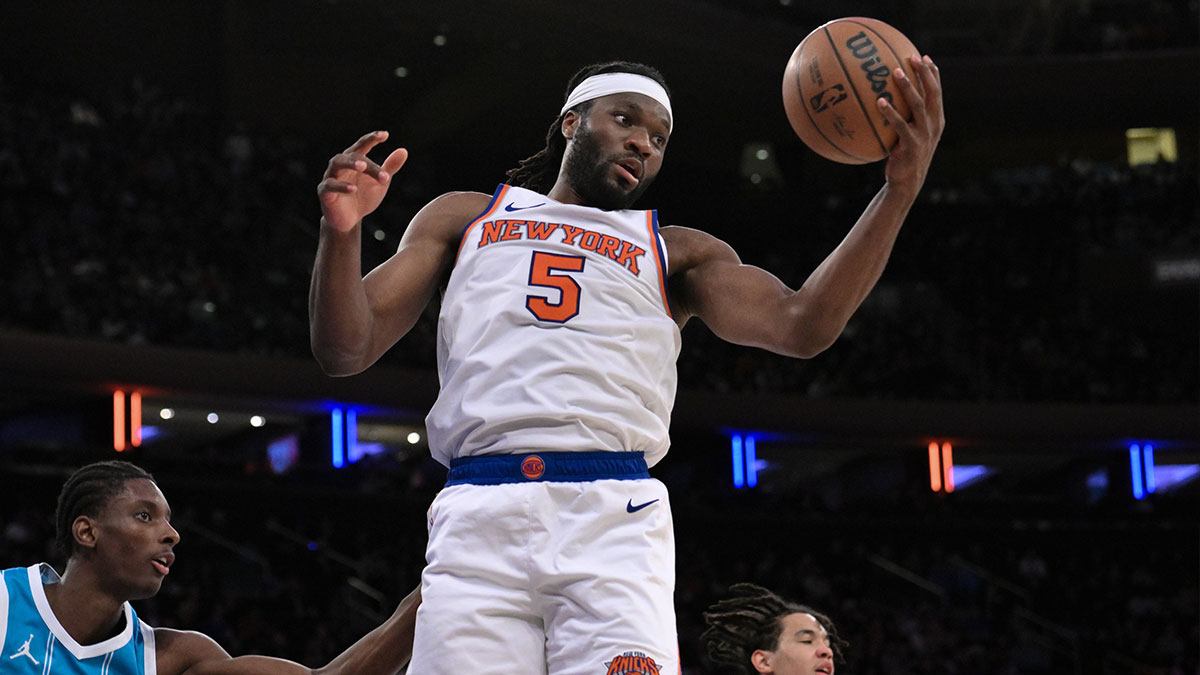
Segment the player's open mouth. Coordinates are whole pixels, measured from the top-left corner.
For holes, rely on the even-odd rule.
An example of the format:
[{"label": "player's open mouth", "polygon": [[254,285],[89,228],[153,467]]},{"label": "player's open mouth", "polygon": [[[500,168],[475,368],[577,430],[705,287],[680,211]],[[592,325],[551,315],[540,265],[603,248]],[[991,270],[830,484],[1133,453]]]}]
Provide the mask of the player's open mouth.
[{"label": "player's open mouth", "polygon": [[631,158],[625,158],[615,162],[618,175],[624,183],[628,183],[631,187],[635,187],[639,184],[643,169],[642,165],[638,160]]},{"label": "player's open mouth", "polygon": [[169,574],[169,569],[174,560],[174,554],[168,553],[155,558],[151,561],[158,572],[164,576]]}]

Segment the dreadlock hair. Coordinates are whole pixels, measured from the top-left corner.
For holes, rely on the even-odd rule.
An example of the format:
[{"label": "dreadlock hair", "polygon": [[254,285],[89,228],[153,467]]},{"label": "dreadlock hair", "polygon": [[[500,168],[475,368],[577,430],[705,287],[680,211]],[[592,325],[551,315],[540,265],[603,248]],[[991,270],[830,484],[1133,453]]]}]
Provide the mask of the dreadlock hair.
[{"label": "dreadlock hair", "polygon": [[831,619],[807,606],[785,600],[771,591],[751,583],[737,583],[729,588],[733,596],[715,603],[703,615],[707,627],[701,637],[706,646],[708,655],[715,663],[734,666],[742,673],[755,675],[750,656],[757,650],[773,651],[777,649],[782,632],[784,617],[798,612],[812,615],[827,632],[835,658],[840,662],[846,644],[838,635]]},{"label": "dreadlock hair", "polygon": [[[566,139],[562,136],[561,127],[566,111],[551,124],[546,136],[546,146],[535,154],[521,161],[517,167],[506,172],[508,184],[526,188],[544,194],[550,190],[556,181],[566,146]],[[564,96],[564,102],[573,90],[585,79],[594,75],[612,72],[631,73],[648,77],[658,82],[670,94],[663,76],[657,69],[643,64],[624,61],[613,61],[589,65],[576,72],[569,80]],[[585,116],[592,106],[593,101],[584,101],[569,109]]]},{"label": "dreadlock hair", "polygon": [[126,461],[110,460],[87,465],[74,472],[65,482],[58,497],[55,517],[56,527],[56,546],[60,554],[66,559],[74,553],[73,523],[81,515],[96,517],[106,504],[122,490],[126,482],[137,479],[154,480],[153,476],[142,468]]}]

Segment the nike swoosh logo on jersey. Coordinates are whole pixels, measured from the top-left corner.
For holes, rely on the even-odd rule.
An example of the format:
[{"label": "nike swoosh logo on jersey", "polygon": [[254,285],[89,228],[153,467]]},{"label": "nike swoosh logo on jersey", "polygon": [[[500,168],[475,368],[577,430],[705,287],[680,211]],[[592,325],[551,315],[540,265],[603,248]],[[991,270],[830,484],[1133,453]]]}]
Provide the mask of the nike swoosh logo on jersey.
[{"label": "nike swoosh logo on jersey", "polygon": [[509,212],[513,212],[526,209],[533,208],[546,205],[544,202],[539,204],[534,205],[517,207],[512,204],[511,203],[505,206],[505,210]]},{"label": "nike swoosh logo on jersey", "polygon": [[633,505],[631,499],[627,504],[627,513],[634,513],[643,509],[660,500],[655,499],[648,502],[638,505]]}]

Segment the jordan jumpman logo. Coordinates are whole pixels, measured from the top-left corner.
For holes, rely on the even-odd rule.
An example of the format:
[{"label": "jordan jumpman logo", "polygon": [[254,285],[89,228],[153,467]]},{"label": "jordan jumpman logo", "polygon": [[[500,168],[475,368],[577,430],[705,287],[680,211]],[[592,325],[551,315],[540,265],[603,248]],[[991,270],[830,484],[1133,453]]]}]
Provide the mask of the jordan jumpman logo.
[{"label": "jordan jumpman logo", "polygon": [[24,643],[19,651],[9,656],[10,660],[22,655],[27,657],[34,662],[35,665],[40,665],[40,662],[30,653],[30,645],[33,638],[33,633],[29,637]]}]

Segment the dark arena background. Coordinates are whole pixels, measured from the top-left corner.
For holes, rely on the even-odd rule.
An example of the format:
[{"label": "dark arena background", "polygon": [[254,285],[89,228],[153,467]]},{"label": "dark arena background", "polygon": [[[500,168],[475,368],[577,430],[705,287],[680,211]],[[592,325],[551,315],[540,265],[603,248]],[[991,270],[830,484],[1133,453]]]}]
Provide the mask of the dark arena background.
[{"label": "dark arena background", "polygon": [[264,653],[319,666],[380,621],[420,579],[427,507],[445,475],[425,448],[423,417],[435,394],[435,309],[374,368],[349,379],[323,377],[309,351],[306,301],[319,215],[315,189],[329,157],[369,130],[386,128],[412,155],[364,232],[364,270],[390,256],[412,214],[445,190],[492,191],[516,162],[541,148],[571,72],[589,62],[619,58],[656,64],[672,86],[677,123],[662,175],[639,205],[659,210],[662,222],[707,229],[795,287],[838,242],[883,180],[883,165],[836,165],[807,150],[790,130],[779,95],[784,63],[809,30],[838,16],[870,16],[892,23],[941,66],[948,124],[925,187],[879,284],[834,347],[810,361],[790,360],[720,342],[696,321],[685,328],[671,454],[652,472],[670,486],[676,520],[679,629],[685,674],[719,673],[700,647],[701,611],[736,581],[754,581],[831,614],[851,646],[839,671],[856,675],[1094,673],[1192,675],[1199,672],[1200,470],[1200,14],[1196,0],[850,0],[654,0],[585,4],[541,0],[112,2],[3,2],[0,12],[0,562],[6,567],[52,559],[54,498],[69,470],[96,459],[127,458],[155,473],[176,514],[179,559],[158,597],[137,605],[149,624],[204,630],[234,654]]}]

